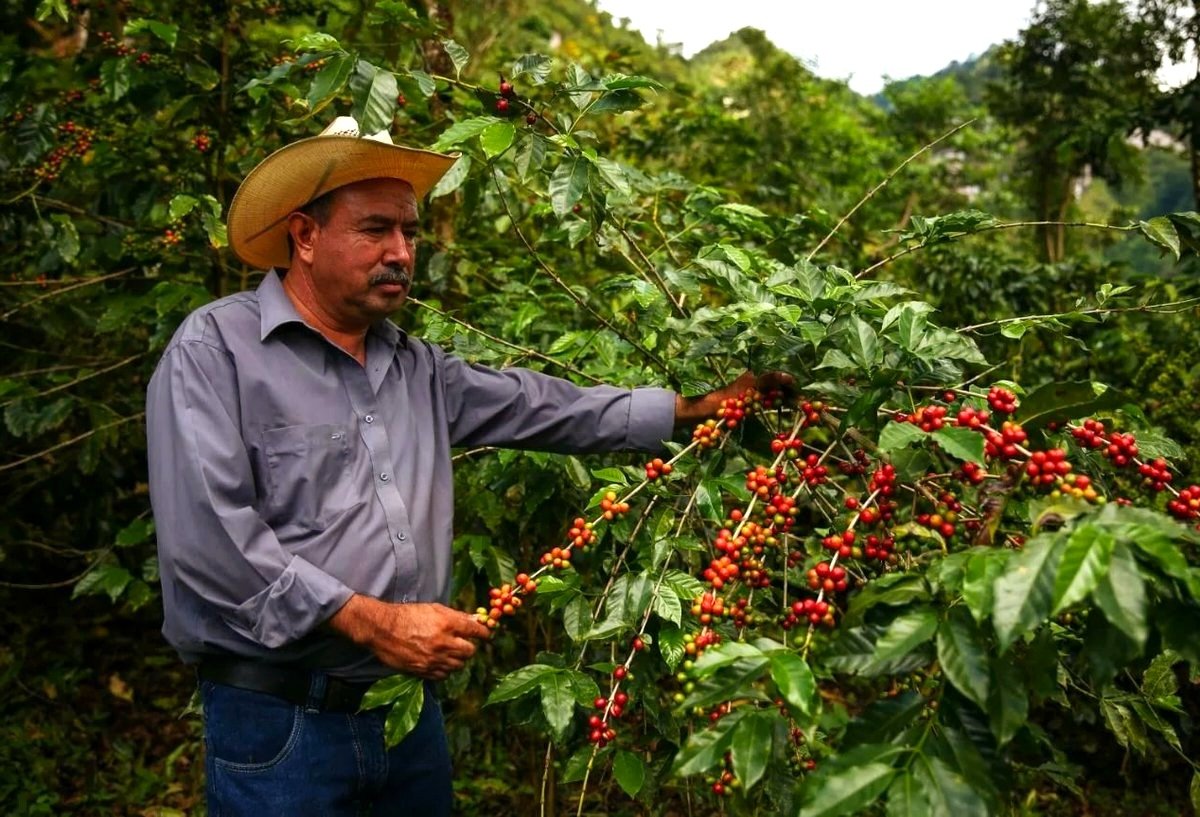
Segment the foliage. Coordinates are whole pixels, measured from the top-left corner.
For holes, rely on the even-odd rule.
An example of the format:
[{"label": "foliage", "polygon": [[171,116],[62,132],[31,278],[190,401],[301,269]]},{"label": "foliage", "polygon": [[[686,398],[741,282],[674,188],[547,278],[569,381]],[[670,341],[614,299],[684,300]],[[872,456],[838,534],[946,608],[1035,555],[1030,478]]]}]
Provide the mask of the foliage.
[{"label": "foliage", "polygon": [[[586,383],[663,384],[697,395],[750,369],[786,369],[802,384],[802,398],[747,405],[736,428],[723,416],[713,446],[671,444],[672,473],[647,482],[642,460],[480,450],[457,454],[456,602],[474,608],[488,593],[526,599],[468,671],[446,684],[467,812],[492,813],[524,796],[578,802],[596,812],[664,808],[689,796],[726,800],[730,811],[833,814],[885,807],[892,813],[1005,812],[1024,795],[1087,799],[1086,787],[1112,782],[1107,765],[1125,755],[1131,781],[1144,769],[1191,772],[1189,702],[1174,673],[1195,673],[1195,532],[1165,516],[1170,490],[1141,497],[1145,507],[1088,504],[1084,472],[1100,497],[1139,496],[1142,477],[1081,446],[1062,422],[1102,419],[1106,435],[1134,431],[1148,459],[1190,460],[1157,426],[1195,445],[1195,407],[1187,402],[1195,309],[1184,280],[1150,284],[1087,253],[1039,264],[1012,238],[1031,203],[1005,186],[1012,143],[978,98],[946,81],[893,87],[885,110],[820,79],[749,29],[687,62],[610,24],[584,4],[408,4],[221,4],[210,12],[146,2],[133,6],[45,3],[9,12],[0,52],[0,159],[6,172],[3,230],[16,238],[0,301],[10,359],[0,377],[5,426],[3,565],[14,585],[69,584],[80,611],[109,598],[128,619],[152,614],[157,578],[146,499],[140,417],[144,381],[175,326],[190,309],[259,280],[228,253],[221,220],[236,182],[276,145],[315,131],[335,113],[353,113],[367,131],[390,126],[399,140],[464,154],[430,199],[420,261],[424,288],[399,321],[472,361],[533,366]],[[1011,378],[1029,440],[1024,452],[984,459],[985,433],[954,422],[958,410],[988,407],[988,383]],[[1136,237],[1183,271],[1197,251],[1196,214],[1151,212],[1102,232]],[[1084,146],[1053,170],[1066,180],[1125,133],[1129,95],[1120,96],[1066,135]],[[1075,468],[1056,496],[1029,485],[1029,450],[1067,449]],[[571,557],[572,570],[535,570],[580,515],[598,539]],[[713,584],[714,543],[750,533],[762,528],[735,558],[738,578]],[[420,686],[398,681],[370,702],[400,701],[388,726],[399,737]],[[1005,120],[1034,149],[1046,112],[1031,104]],[[982,120],[927,151],[864,201],[885,174],[971,116]],[[809,588],[819,563],[849,571],[846,589]],[[545,736],[546,753],[509,752],[512,734]],[[761,465],[777,483],[753,500],[746,473]],[[940,429],[901,417],[953,406]],[[1049,26],[1024,46],[1044,50],[1070,33]],[[891,463],[896,506],[873,477]],[[867,536],[893,540],[881,559],[865,553]],[[1105,52],[1142,60],[1126,42],[1106,42]],[[497,73],[516,86],[502,107]],[[1187,774],[1164,795],[1181,803]]]}]

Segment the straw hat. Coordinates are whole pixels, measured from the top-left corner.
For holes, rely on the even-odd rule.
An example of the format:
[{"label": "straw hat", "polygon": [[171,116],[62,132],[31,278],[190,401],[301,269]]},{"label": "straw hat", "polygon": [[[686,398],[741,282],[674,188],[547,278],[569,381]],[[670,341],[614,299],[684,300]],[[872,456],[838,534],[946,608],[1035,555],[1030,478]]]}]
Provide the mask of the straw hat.
[{"label": "straw hat", "polygon": [[250,172],[237,190],[228,212],[228,235],[230,246],[244,262],[257,268],[288,267],[287,217],[292,212],[328,192],[344,185],[372,178],[392,178],[410,182],[418,199],[422,198],[456,161],[457,157],[393,144],[387,131],[360,137],[357,122],[350,116],[339,116],[318,135],[300,140],[275,151]]}]

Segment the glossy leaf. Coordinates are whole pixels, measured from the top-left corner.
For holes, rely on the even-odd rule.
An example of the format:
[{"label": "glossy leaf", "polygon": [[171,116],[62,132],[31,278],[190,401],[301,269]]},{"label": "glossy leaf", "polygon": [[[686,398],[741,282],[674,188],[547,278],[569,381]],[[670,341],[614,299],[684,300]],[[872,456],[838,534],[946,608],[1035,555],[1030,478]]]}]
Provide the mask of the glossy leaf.
[{"label": "glossy leaf", "polygon": [[986,646],[982,633],[968,612],[961,607],[955,607],[950,610],[938,629],[938,657],[947,678],[959,691],[982,708],[986,708],[989,694],[990,676]]},{"label": "glossy leaf", "polygon": [[983,465],[985,442],[982,434],[970,429],[946,426],[936,431],[932,435],[942,449],[951,456],[962,461],[968,461]]},{"label": "glossy leaf", "polygon": [[839,770],[835,773],[810,779],[806,791],[805,803],[800,812],[803,817],[833,817],[855,814],[872,802],[888,788],[896,774],[896,770],[888,763],[871,762]]},{"label": "glossy leaf", "polygon": [[1054,583],[1058,563],[1065,543],[1062,539],[1049,536],[1039,536],[1027,542],[1020,554],[1010,560],[1005,572],[995,582],[992,614],[1000,652],[1005,653],[1014,640],[1033,629],[1048,617],[1053,603]]},{"label": "glossy leaf", "polygon": [[1109,571],[1096,586],[1092,596],[1108,621],[1123,632],[1140,647],[1145,643],[1148,633],[1146,588],[1133,556],[1127,545],[1119,544],[1113,549]]},{"label": "glossy leaf", "polygon": [[613,770],[614,776],[623,791],[631,797],[636,796],[643,786],[645,779],[645,765],[641,757],[633,752],[618,749],[613,760]]},{"label": "glossy leaf", "polygon": [[412,683],[407,692],[396,698],[386,717],[384,727],[385,744],[389,748],[397,746],[416,726],[424,706],[425,697],[424,684],[418,679],[409,679]]},{"label": "glossy leaf", "polygon": [[813,674],[805,660],[797,654],[788,652],[780,652],[769,655],[771,677],[775,683],[781,697],[794,708],[805,715],[812,714],[816,684]]},{"label": "glossy leaf", "polygon": [[1113,549],[1116,543],[1111,534],[1095,525],[1083,525],[1072,532],[1063,551],[1055,581],[1052,614],[1056,614],[1087,597],[1108,571]]},{"label": "glossy leaf", "polygon": [[921,644],[930,640],[939,628],[936,613],[930,608],[920,608],[901,615],[892,621],[877,641],[871,664],[878,666],[905,655]]},{"label": "glossy leaf", "polygon": [[742,719],[734,732],[731,747],[733,772],[741,783],[744,790],[748,790],[758,782],[765,771],[770,754],[771,738],[775,720],[773,713],[766,711],[756,711]]}]

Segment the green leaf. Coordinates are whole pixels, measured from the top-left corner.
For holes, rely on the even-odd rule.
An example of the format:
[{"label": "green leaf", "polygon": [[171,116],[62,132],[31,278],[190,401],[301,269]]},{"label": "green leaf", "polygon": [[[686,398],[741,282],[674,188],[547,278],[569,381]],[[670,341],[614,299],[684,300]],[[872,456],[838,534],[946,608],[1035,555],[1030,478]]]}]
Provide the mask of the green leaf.
[{"label": "green leaf", "polygon": [[704,518],[719,525],[725,518],[720,499],[720,487],[712,481],[705,481],[697,485],[694,496],[696,507]]},{"label": "green leaf", "polygon": [[870,369],[876,364],[880,351],[877,334],[873,327],[857,315],[852,315],[850,321],[849,341],[848,346],[851,358],[863,368]]},{"label": "green leaf", "polygon": [[897,771],[890,765],[878,762],[870,762],[841,769],[832,774],[810,779],[805,789],[805,804],[799,813],[804,817],[832,817],[855,814],[872,802],[889,787]]},{"label": "green leaf", "polygon": [[310,113],[315,113],[321,110],[335,95],[339,93],[349,80],[353,72],[356,60],[349,54],[337,54],[327,59],[326,63],[316,74],[312,81],[306,98]]},{"label": "green leaf", "polygon": [[398,674],[380,679],[373,684],[364,695],[359,708],[361,712],[398,702],[402,702],[416,693],[415,688],[424,686],[419,678]]},{"label": "green leaf", "polygon": [[678,596],[674,592],[664,588],[667,592],[660,592],[654,597],[653,610],[659,617],[676,625],[680,625],[682,617],[682,607]]},{"label": "green leaf", "polygon": [[1022,425],[1028,430],[1040,428],[1050,421],[1085,417],[1107,409],[1118,408],[1128,401],[1121,393],[1114,389],[1097,390],[1097,385],[1090,381],[1050,383],[1037,389],[1021,400],[1020,411]]},{"label": "green leaf", "polygon": [[470,156],[464,154],[457,159],[447,172],[439,181],[432,190],[429,195],[431,199],[437,198],[454,192],[465,182],[470,172],[471,162]]},{"label": "green leaf", "polygon": [[121,595],[133,580],[132,574],[126,569],[115,563],[104,563],[94,567],[75,584],[72,594],[73,599],[81,596],[106,594],[112,602],[116,602]]},{"label": "green leaf", "polygon": [[931,608],[923,607],[903,614],[894,619],[877,641],[872,658],[872,666],[878,667],[888,662],[906,655],[918,646],[930,640],[938,630],[938,620],[935,612]]},{"label": "green leaf", "polygon": [[1195,815],[1200,815],[1200,770],[1194,771],[1189,790],[1190,801]]},{"label": "green leaf", "polygon": [[581,199],[584,192],[587,188],[589,164],[585,158],[577,156],[563,160],[555,170],[549,182],[548,188],[554,213],[560,219],[564,218]]},{"label": "green leaf", "polygon": [[1108,573],[1099,582],[1092,593],[1092,597],[1110,623],[1119,629],[1141,648],[1145,643],[1148,634],[1146,589],[1131,550],[1121,542],[1113,549]]},{"label": "green leaf", "polygon": [[510,79],[513,80],[527,73],[534,85],[543,85],[548,78],[552,69],[553,61],[551,57],[540,54],[532,53],[523,55],[514,62],[510,74]]},{"label": "green leaf", "polygon": [[115,102],[123,98],[130,88],[130,70],[128,61],[113,58],[107,60],[101,65],[100,74],[102,85],[109,99]]},{"label": "green leaf", "polygon": [[385,744],[389,748],[399,745],[402,741],[413,729],[419,720],[424,704],[425,692],[423,683],[418,679],[410,679],[412,683],[412,691],[397,699],[388,713],[384,725]]},{"label": "green leaf", "polygon": [[[527,140],[524,149],[517,155],[516,166],[522,180],[527,180],[539,171],[544,163],[548,141],[543,137],[535,134]],[[549,354],[556,354],[552,350]]]},{"label": "green leaf", "polygon": [[967,428],[946,426],[935,431],[932,435],[939,445],[947,454],[960,460],[973,462],[981,465],[984,464],[984,455],[985,443],[983,435],[977,431]]},{"label": "green leaf", "polygon": [[927,433],[913,423],[892,421],[885,424],[879,436],[878,445],[880,452],[886,453],[907,447],[917,441],[927,438]]},{"label": "green leaf", "polygon": [[[610,485],[619,486],[626,486],[629,484],[627,474],[619,468],[611,467],[605,468],[593,469],[591,473],[594,478]],[[606,484],[604,491],[608,489]],[[599,494],[602,498],[603,493]]]},{"label": "green leaf", "polygon": [[36,11],[36,20],[41,21],[46,19],[52,14],[57,14],[64,22],[69,20],[69,12],[67,4],[67,0],[40,0],[39,4]]},{"label": "green leaf", "polygon": [[718,720],[713,726],[694,732],[674,758],[671,774],[680,777],[705,771],[723,759],[724,754],[731,745],[736,727],[742,718],[744,710],[740,709]]},{"label": "green leaf", "polygon": [[706,650],[702,656],[696,661],[693,671],[693,676],[698,679],[706,677],[719,669],[743,659],[753,659],[765,665],[768,659],[759,648],[744,642],[731,641],[722,643]]},{"label": "green leaf", "polygon": [[1178,262],[1181,256],[1180,238],[1174,224],[1165,215],[1145,221],[1139,221],[1138,226],[1143,236],[1153,244],[1170,252]]},{"label": "green leaf", "polygon": [[455,122],[450,128],[441,133],[431,150],[443,152],[452,147],[458,146],[478,136],[489,127],[504,121],[492,116],[481,116]]},{"label": "green leaf", "polygon": [[992,660],[993,681],[988,706],[989,719],[992,732],[1000,746],[1007,744],[1026,723],[1028,716],[1028,695],[1018,667],[1010,660],[997,657]]},{"label": "green leaf", "polygon": [[916,765],[916,775],[921,784],[923,793],[930,805],[929,817],[988,817],[989,811],[985,802],[961,775],[951,769],[939,758],[919,754],[919,761]]},{"label": "green leaf", "polygon": [[636,796],[643,786],[645,778],[645,766],[641,758],[635,753],[624,750],[618,750],[615,755],[613,763],[614,776],[624,792],[631,797]]},{"label": "green leaf", "polygon": [[135,520],[118,532],[115,541],[116,547],[123,548],[146,542],[155,529],[154,520],[144,518]]},{"label": "green leaf", "polygon": [[503,153],[512,144],[515,134],[515,127],[511,122],[501,121],[490,125],[480,133],[480,144],[486,156],[491,159]]},{"label": "green leaf", "polygon": [[982,709],[986,709],[989,692],[990,679],[987,650],[983,635],[969,612],[960,607],[950,608],[945,620],[938,629],[938,659],[948,680],[962,693]]},{"label": "green leaf", "polygon": [[1113,550],[1116,543],[1112,535],[1095,525],[1082,525],[1071,533],[1059,564],[1055,582],[1052,614],[1056,614],[1087,597],[1096,587],[1108,570]]},{"label": "green leaf", "polygon": [[457,79],[461,74],[461,72],[468,62],[470,58],[469,53],[460,45],[451,39],[442,39],[441,43],[446,52],[451,59],[455,69]]},{"label": "green leaf", "polygon": [[816,369],[829,368],[841,369],[854,368],[856,364],[845,353],[838,349],[828,349],[821,362],[815,367]]},{"label": "green leaf", "polygon": [[797,654],[788,652],[772,653],[769,657],[771,676],[782,698],[790,705],[804,715],[812,714],[816,687],[814,675],[805,660]]},{"label": "green leaf", "polygon": [[514,671],[505,676],[487,698],[486,705],[490,705],[524,696],[540,686],[543,678],[557,672],[557,668],[543,664],[531,664]]},{"label": "green leaf", "polygon": [[591,485],[591,477],[587,468],[579,458],[574,456],[568,456],[566,459],[567,472],[573,484],[582,489],[588,489]]},{"label": "green leaf", "polygon": [[561,739],[570,725],[574,712],[576,701],[575,691],[570,677],[565,670],[556,670],[541,676],[539,683],[543,713],[554,734]]},{"label": "green leaf", "polygon": [[970,555],[964,570],[962,593],[964,601],[977,622],[981,622],[993,611],[994,583],[1004,570],[1011,552],[1007,550],[999,550],[987,548],[978,550]]},{"label": "green leaf", "polygon": [[731,747],[733,773],[740,782],[744,790],[748,790],[758,782],[765,771],[770,754],[770,748],[775,718],[774,714],[766,711],[756,711],[741,720],[734,732]]},{"label": "green leaf", "polygon": [[1048,617],[1053,601],[1055,573],[1064,545],[1062,538],[1047,536],[1039,536],[1027,542],[1021,553],[1011,560],[1005,572],[995,582],[992,614],[1000,653],[1006,652],[1014,640],[1037,626]]},{"label": "green leaf", "polygon": [[824,273],[818,266],[807,261],[802,261],[797,264],[795,283],[809,302],[814,301],[824,295],[826,284]]},{"label": "green leaf", "polygon": [[66,264],[72,264],[78,256],[80,249],[80,238],[73,220],[68,214],[56,213],[50,216],[52,222],[57,226],[54,237],[54,249]]},{"label": "green leaf", "polygon": [[159,21],[145,18],[131,20],[125,25],[124,34],[128,37],[146,30],[173,49],[176,43],[179,29],[177,25],[164,23]]},{"label": "green leaf", "polygon": [[1145,672],[1141,685],[1142,694],[1152,702],[1162,699],[1168,699],[1175,696],[1178,690],[1178,683],[1174,668],[1177,663],[1181,661],[1181,657],[1173,651],[1168,650],[1155,657]]},{"label": "green leaf", "polygon": [[390,130],[396,110],[398,91],[396,77],[391,71],[380,69],[360,59],[356,67],[354,102],[352,114],[359,125],[359,133],[365,136]]},{"label": "green leaf", "polygon": [[317,31],[306,33],[292,41],[284,41],[290,43],[296,53],[311,51],[321,52],[326,51],[335,51],[340,49],[340,43],[335,37],[327,33]]},{"label": "green leaf", "polygon": [[684,642],[683,638],[684,634],[682,630],[676,627],[664,627],[659,628],[657,639],[657,644],[664,661],[672,671],[676,669],[685,654]]},{"label": "green leaf", "polygon": [[929,801],[925,797],[923,784],[910,772],[904,772],[898,775],[887,790],[887,817],[927,817],[930,809]]}]

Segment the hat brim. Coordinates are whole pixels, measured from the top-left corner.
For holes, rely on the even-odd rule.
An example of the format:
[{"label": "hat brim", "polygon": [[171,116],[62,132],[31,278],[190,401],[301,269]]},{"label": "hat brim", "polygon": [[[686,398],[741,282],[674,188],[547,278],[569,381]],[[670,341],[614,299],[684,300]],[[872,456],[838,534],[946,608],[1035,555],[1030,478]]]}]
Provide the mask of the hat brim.
[{"label": "hat brim", "polygon": [[271,154],[250,172],[237,190],[228,212],[228,237],[230,246],[244,263],[260,269],[275,267],[286,269],[290,262],[287,238],[287,216],[309,202],[337,188],[367,179],[390,178],[405,181],[411,185],[418,200],[424,197],[459,157],[351,136],[314,136],[285,146]]}]

